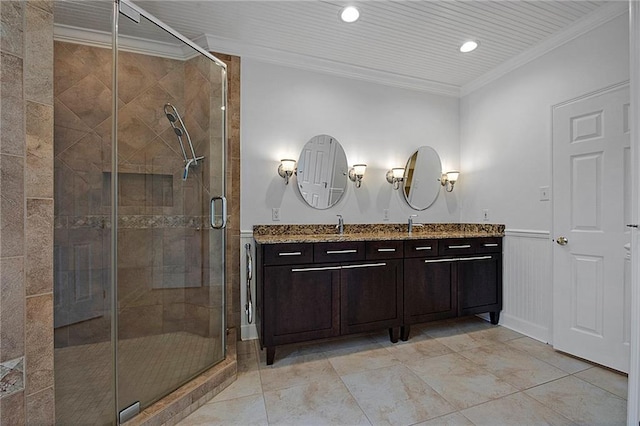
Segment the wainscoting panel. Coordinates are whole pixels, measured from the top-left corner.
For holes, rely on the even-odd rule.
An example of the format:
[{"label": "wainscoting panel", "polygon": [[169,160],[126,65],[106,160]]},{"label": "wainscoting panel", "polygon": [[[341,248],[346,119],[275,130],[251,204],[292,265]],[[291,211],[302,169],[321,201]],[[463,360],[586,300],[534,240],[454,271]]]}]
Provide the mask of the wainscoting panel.
[{"label": "wainscoting panel", "polygon": [[500,323],[504,326],[541,341],[551,343],[552,337],[553,291],[552,260],[552,249],[550,233],[546,231],[506,229],[505,233],[503,267],[503,309]]}]

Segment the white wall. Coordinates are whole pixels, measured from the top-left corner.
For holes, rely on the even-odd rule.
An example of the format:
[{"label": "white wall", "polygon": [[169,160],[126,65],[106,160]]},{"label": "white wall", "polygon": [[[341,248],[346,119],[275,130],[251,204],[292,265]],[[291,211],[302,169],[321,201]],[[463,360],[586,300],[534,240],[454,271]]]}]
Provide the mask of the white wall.
[{"label": "white wall", "polygon": [[[243,57],[242,63],[241,110],[241,230],[250,230],[254,224],[336,223],[336,214],[343,214],[346,223],[380,223],[383,219],[383,209],[389,209],[390,223],[406,222],[408,215],[418,213],[418,222],[457,222],[459,218],[458,191],[446,195],[442,190],[434,205],[422,212],[413,211],[385,179],[385,172],[392,167],[403,167],[409,156],[421,145],[433,146],[441,157],[444,170],[459,167],[459,102],[456,98],[412,91],[347,78],[280,66]],[[280,158],[297,158],[307,140],[318,134],[328,134],[336,138],[344,148],[349,165],[362,162],[368,165],[362,188],[356,189],[350,181],[344,198],[335,207],[325,210],[315,210],[307,206],[297,190],[295,177],[287,187],[276,173]],[[280,208],[281,222],[272,222],[272,208]]]},{"label": "white wall", "polygon": [[483,210],[488,208],[491,222],[505,223],[507,229],[504,246],[503,305],[501,324],[543,341],[552,342],[553,277],[551,272],[552,262],[552,207],[550,201],[540,201],[539,186],[550,186],[553,192],[551,177],[551,107],[556,104],[628,79],[629,65],[628,16],[625,14],[556,49],[461,99],[461,171],[465,180],[460,179],[461,221],[481,222]]},{"label": "white wall", "polygon": [[510,229],[551,230],[551,202],[539,200],[539,186],[551,186],[551,109],[553,105],[628,79],[629,67],[628,14],[625,14],[560,47],[461,99],[461,178],[460,182],[461,218],[463,222],[482,221],[482,209],[489,209],[491,222],[504,223]]}]

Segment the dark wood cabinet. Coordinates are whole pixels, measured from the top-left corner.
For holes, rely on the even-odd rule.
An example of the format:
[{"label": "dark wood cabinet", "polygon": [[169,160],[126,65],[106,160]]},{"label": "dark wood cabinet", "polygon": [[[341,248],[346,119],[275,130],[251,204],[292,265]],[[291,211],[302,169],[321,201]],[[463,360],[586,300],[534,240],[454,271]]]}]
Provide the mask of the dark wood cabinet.
[{"label": "dark wood cabinet", "polygon": [[[402,244],[397,242],[381,245],[362,242],[257,245],[257,296],[256,323],[262,347],[267,349],[267,364],[273,364],[276,346],[284,344],[387,328],[392,341],[397,341],[402,320],[403,304],[402,293],[403,265],[398,256],[402,257]],[[314,263],[299,263],[310,260]]]},{"label": "dark wood cabinet", "polygon": [[457,316],[456,262],[450,260],[415,258],[405,260],[404,295],[404,324],[408,325],[453,317]]},{"label": "dark wood cabinet", "polygon": [[499,313],[502,307],[502,269],[501,254],[488,254],[483,256],[477,256],[472,260],[464,260],[457,262],[457,277],[459,300],[458,309],[460,315],[467,315],[486,312],[491,313],[491,322],[497,325],[499,318]]},{"label": "dark wood cabinet", "polygon": [[267,349],[267,364],[273,364],[276,346],[286,344],[387,328],[392,342],[409,339],[410,325],[464,315],[490,312],[492,323],[497,324],[502,306],[502,238],[443,239],[298,243],[256,244],[256,280],[257,286],[256,321],[261,347]]},{"label": "dark wood cabinet", "polygon": [[[341,334],[347,334],[389,328],[399,328],[402,324],[403,301],[402,292],[403,269],[402,260],[383,260],[375,262],[366,262],[342,265],[340,274],[341,296]],[[392,330],[391,339],[397,341],[397,331]]]},{"label": "dark wood cabinet", "polygon": [[[411,325],[429,321],[473,314],[489,312],[492,324],[497,324],[502,305],[502,238],[488,238],[448,239],[438,240],[436,257],[432,250],[424,250],[429,254],[420,258],[417,250],[405,248],[405,252],[415,253],[413,258],[405,258],[404,295],[404,319],[401,335],[402,340],[408,340]],[[432,240],[416,240],[405,243],[411,247],[428,247]]]}]

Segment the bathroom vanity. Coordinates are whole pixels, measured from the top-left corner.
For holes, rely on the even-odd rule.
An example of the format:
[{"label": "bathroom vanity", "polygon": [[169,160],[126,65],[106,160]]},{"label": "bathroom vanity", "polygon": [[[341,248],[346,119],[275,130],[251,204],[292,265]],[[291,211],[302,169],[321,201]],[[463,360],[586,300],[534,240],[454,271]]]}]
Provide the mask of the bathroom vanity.
[{"label": "bathroom vanity", "polygon": [[384,329],[388,329],[391,342],[409,339],[410,325],[441,319],[486,312],[490,313],[492,323],[497,324],[502,306],[502,238],[504,227],[499,225],[435,224],[425,226],[410,234],[400,225],[346,225],[344,235],[337,235],[332,227],[306,225],[290,226],[255,226],[254,231],[256,246],[256,324],[262,348],[267,348],[267,365],[273,364],[276,346],[291,343]]}]

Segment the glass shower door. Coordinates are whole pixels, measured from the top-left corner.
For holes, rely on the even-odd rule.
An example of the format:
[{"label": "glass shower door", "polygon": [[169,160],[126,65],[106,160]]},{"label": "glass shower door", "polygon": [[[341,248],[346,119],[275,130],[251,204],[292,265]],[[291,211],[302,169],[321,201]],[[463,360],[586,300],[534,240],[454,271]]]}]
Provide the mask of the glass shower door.
[{"label": "glass shower door", "polygon": [[140,16],[137,23],[121,14],[119,18],[117,67],[118,99],[117,140],[117,175],[109,177],[117,192],[117,403],[119,412],[137,403],[143,409],[224,358],[225,337],[224,310],[224,232],[223,217],[225,138],[225,70],[221,65],[172,34],[151,17]]}]

